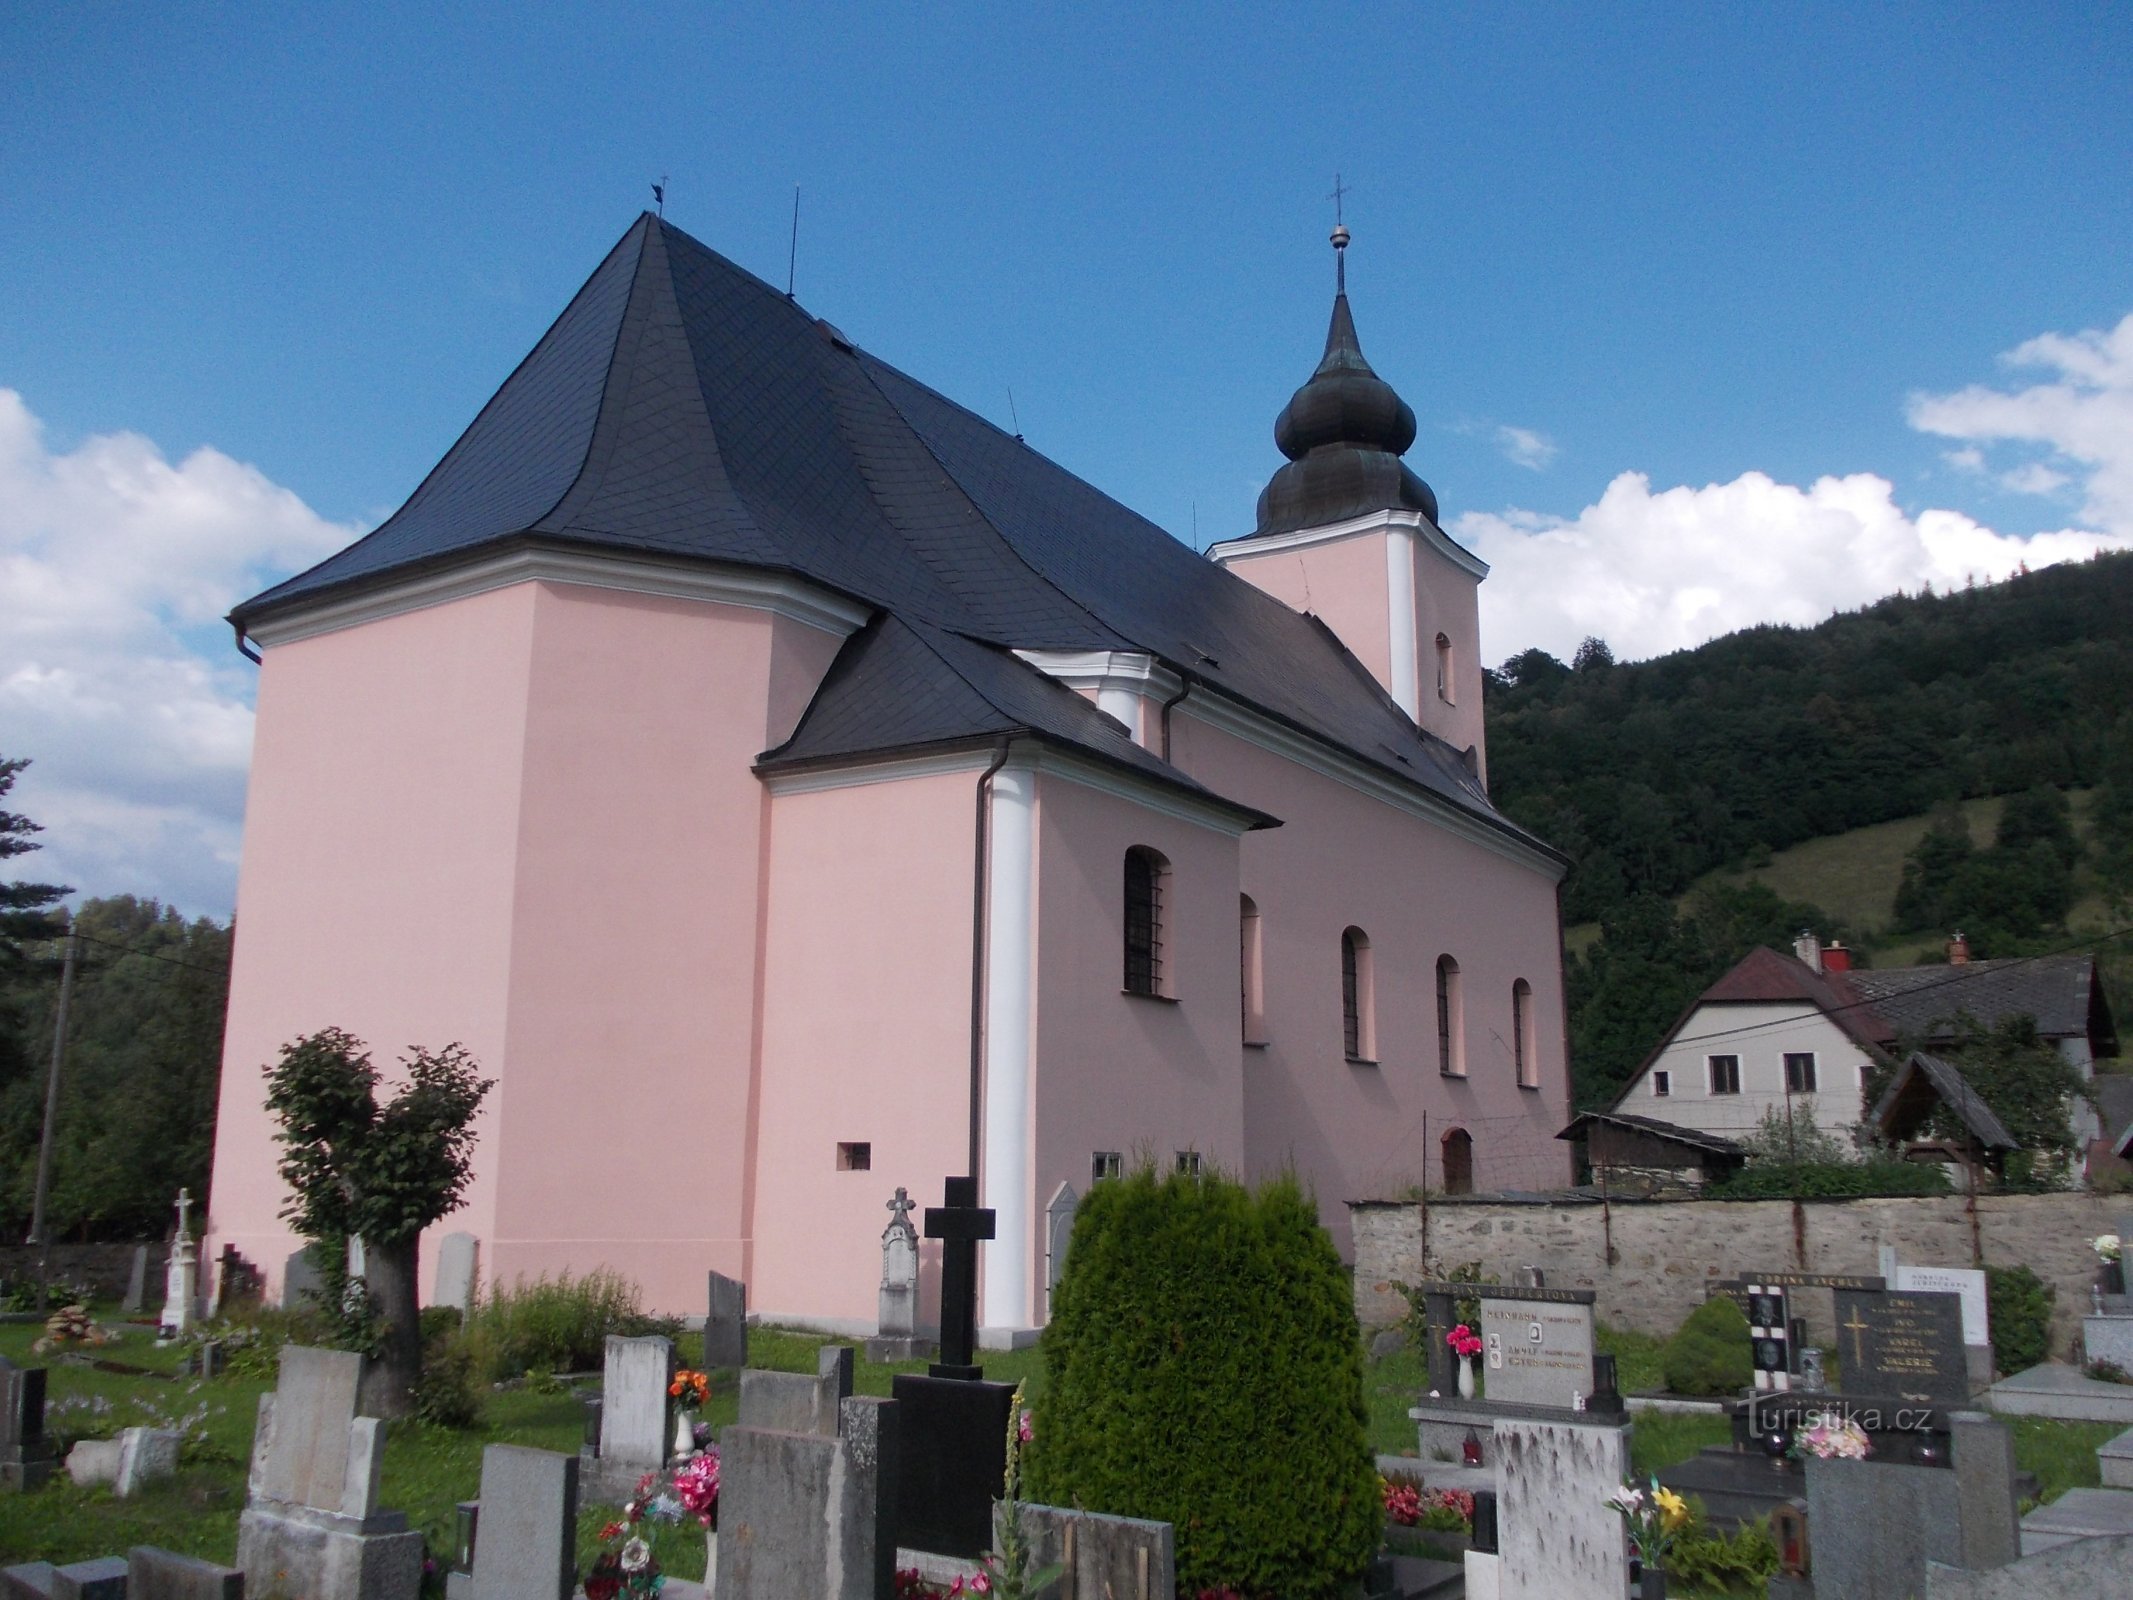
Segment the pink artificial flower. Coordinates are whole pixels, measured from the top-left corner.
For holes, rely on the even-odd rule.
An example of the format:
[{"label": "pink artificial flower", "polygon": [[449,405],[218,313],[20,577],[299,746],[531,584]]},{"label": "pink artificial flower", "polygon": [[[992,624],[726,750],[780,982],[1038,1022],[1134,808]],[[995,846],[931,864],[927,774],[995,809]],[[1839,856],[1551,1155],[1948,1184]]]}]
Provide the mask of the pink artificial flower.
[{"label": "pink artificial flower", "polygon": [[1033,1413],[1026,1408],[1020,1414],[1018,1425],[1018,1437],[1020,1442],[1027,1443],[1032,1441],[1034,1436],[1033,1423]]}]

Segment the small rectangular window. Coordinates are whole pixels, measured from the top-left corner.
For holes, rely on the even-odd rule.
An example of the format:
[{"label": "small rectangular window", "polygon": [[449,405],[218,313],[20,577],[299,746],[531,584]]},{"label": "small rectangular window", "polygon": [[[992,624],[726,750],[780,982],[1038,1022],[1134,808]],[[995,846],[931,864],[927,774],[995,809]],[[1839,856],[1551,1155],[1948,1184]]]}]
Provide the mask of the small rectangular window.
[{"label": "small rectangular window", "polygon": [[1734,1055],[1713,1055],[1708,1058],[1710,1078],[1710,1094],[1715,1095],[1736,1095],[1740,1093],[1739,1058]]},{"label": "small rectangular window", "polygon": [[1796,1094],[1810,1094],[1816,1092],[1816,1055],[1811,1052],[1789,1052],[1784,1055],[1785,1078],[1788,1092]]},{"label": "small rectangular window", "polygon": [[871,1169],[871,1142],[839,1142],[837,1146],[837,1171],[866,1171]]},{"label": "small rectangular window", "polygon": [[1655,1097],[1669,1097],[1671,1092],[1670,1070],[1655,1070],[1652,1075],[1652,1092]]},{"label": "small rectangular window", "polygon": [[1114,1151],[1098,1151],[1091,1154],[1091,1177],[1093,1182],[1120,1176],[1122,1171],[1122,1153]]},{"label": "small rectangular window", "polygon": [[1176,1171],[1179,1175],[1198,1177],[1201,1173],[1201,1156],[1197,1151],[1185,1150],[1176,1152]]}]

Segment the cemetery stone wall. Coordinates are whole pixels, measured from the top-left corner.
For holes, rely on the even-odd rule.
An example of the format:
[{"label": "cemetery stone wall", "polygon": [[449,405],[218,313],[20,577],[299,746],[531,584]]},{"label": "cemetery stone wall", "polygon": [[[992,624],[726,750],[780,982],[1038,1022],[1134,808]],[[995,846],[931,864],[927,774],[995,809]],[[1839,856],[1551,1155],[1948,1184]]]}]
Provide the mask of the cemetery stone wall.
[{"label": "cemetery stone wall", "polygon": [[[101,1298],[119,1299],[128,1291],[135,1251],[143,1242],[148,1246],[151,1277],[160,1272],[169,1245],[166,1240],[126,1242],[56,1243],[51,1247],[51,1270],[54,1277],[90,1284]],[[0,1246],[0,1282],[35,1282],[39,1252],[36,1247],[17,1245]]]},{"label": "cemetery stone wall", "polygon": [[[1539,1266],[1551,1287],[1593,1289],[1599,1321],[1660,1336],[1669,1334],[1726,1279],[1752,1279],[1758,1271],[1877,1275],[1879,1245],[1895,1246],[1906,1263],[1967,1267],[1973,1262],[1973,1222],[1965,1196],[1818,1201],[1592,1201],[1571,1198],[1539,1203],[1452,1199],[1349,1202],[1355,1245],[1355,1308],[1365,1327],[1395,1324],[1408,1309],[1394,1284],[1415,1282],[1461,1263],[1479,1260],[1484,1276],[1510,1282],[1520,1267]],[[2124,1198],[2069,1193],[1979,1197],[1975,1230],[1986,1265],[2028,1265],[2056,1289],[2052,1353],[2063,1356],[2087,1312],[2098,1265],[2088,1240],[2117,1229]],[[1814,1337],[1825,1344],[1834,1336],[1821,1297],[1801,1298]]]}]

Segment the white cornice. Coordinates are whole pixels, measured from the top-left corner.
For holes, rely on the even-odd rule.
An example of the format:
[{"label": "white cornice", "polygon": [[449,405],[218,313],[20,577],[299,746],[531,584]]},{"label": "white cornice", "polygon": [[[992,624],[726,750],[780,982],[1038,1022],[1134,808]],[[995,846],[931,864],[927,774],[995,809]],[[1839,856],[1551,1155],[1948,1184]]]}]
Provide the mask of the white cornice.
[{"label": "white cornice", "polygon": [[521,583],[539,581],[738,606],[765,611],[843,637],[859,629],[871,614],[871,608],[789,575],[725,563],[690,562],[543,547],[519,547],[339,599],[329,600],[246,627],[246,632],[259,646],[271,647],[455,601]]},{"label": "white cornice", "polygon": [[1335,748],[1301,734],[1224,694],[1202,687],[1178,706],[1180,711],[1206,725],[1282,757],[1512,861],[1560,881],[1568,868],[1553,856],[1471,815],[1453,802],[1415,784],[1401,780]]},{"label": "white cornice", "polygon": [[852,765],[763,774],[763,781],[773,796],[797,795],[977,771],[990,764],[990,750],[967,750],[925,756],[907,757],[871,762],[856,757]]},{"label": "white cornice", "polygon": [[1385,509],[1339,522],[1272,535],[1253,535],[1212,545],[1206,553],[1209,558],[1225,566],[1233,561],[1332,542],[1376,532],[1408,530],[1439,555],[1478,580],[1487,577],[1489,565],[1451,539],[1429,519],[1416,510]]},{"label": "white cornice", "polygon": [[1213,799],[1199,800],[1190,794],[1107,765],[1081,758],[1053,746],[1041,745],[1011,761],[1009,765],[1025,767],[1121,799],[1171,818],[1210,829],[1227,837],[1239,837],[1253,827],[1251,820],[1238,815],[1233,805]]},{"label": "white cornice", "polygon": [[1079,651],[1017,649],[1015,655],[1075,691],[1115,689],[1166,700],[1182,687],[1182,679],[1146,652],[1089,650]]}]

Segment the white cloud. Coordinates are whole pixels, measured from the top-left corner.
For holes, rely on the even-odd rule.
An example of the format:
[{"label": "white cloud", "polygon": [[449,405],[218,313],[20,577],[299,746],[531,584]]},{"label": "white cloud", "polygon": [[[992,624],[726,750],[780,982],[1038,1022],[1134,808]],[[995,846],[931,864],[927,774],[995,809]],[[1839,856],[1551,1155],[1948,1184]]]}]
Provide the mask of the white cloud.
[{"label": "white cloud", "polygon": [[128,432],[96,436],[55,454],[19,393],[0,391],[0,755],[31,758],[8,803],[44,826],[39,853],[12,862],[14,875],[69,882],[85,894],[151,894],[196,915],[227,916],[232,900],[252,725],[253,668],[230,647],[218,620],[237,600],[348,542],[361,530],[329,523],[254,468],[203,447],[173,466],[150,441]]},{"label": "white cloud", "polygon": [[1922,431],[1969,443],[1962,455],[1983,461],[1979,446],[2042,448],[2043,456],[2003,474],[2000,482],[2023,493],[2050,493],[2078,478],[2084,485],[2080,516],[2116,534],[2133,533],[2133,314],[2128,314],[2111,330],[2088,330],[2073,335],[2047,334],[2026,342],[2001,358],[2010,368],[2052,370],[2056,378],[2012,393],[1976,384],[1947,395],[1913,394],[1908,407],[1909,421]]},{"label": "white cloud", "polygon": [[1533,430],[1506,425],[1495,428],[1494,439],[1501,453],[1514,464],[1536,471],[1545,469],[1559,452],[1556,444],[1544,435]]},{"label": "white cloud", "polygon": [[1575,518],[1548,518],[1528,512],[1466,514],[1448,530],[1494,569],[1481,591],[1484,646],[1499,658],[1536,644],[1566,660],[1586,635],[1604,636],[1620,660],[1643,658],[1690,646],[1760,621],[1808,625],[1895,591],[2004,579],[2019,568],[2084,558],[2100,549],[2133,549],[2133,530],[2117,533],[2066,530],[2023,537],[1999,534],[1957,511],[1928,509],[1912,517],[1896,505],[1891,483],[1871,474],[1821,478],[1805,489],[1751,471],[1729,483],[1654,491],[1643,473],[1622,473]]}]

